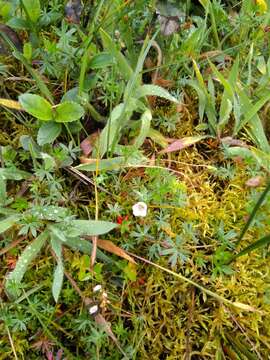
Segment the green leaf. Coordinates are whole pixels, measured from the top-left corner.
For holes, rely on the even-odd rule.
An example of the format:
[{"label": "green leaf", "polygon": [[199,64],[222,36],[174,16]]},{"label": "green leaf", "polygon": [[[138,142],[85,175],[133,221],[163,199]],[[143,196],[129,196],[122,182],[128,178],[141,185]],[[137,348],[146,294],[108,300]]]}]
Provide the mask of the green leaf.
[{"label": "green leaf", "polygon": [[0,234],[4,232],[13,226],[20,218],[20,216],[16,215],[12,215],[0,221]]},{"label": "green leaf", "polygon": [[[67,246],[76,251],[78,251],[77,250],[89,255],[92,251],[92,242],[88,240],[83,239],[78,237],[68,237],[63,245]],[[113,262],[110,257],[109,257],[102,252],[101,250],[97,249],[97,258],[107,263],[111,263]]]},{"label": "green leaf", "polygon": [[148,135],[150,128],[152,117],[151,111],[148,109],[142,114],[141,121],[141,127],[140,132],[133,145],[136,149],[137,149],[143,145],[145,139]]},{"label": "green leaf", "polygon": [[138,98],[148,96],[157,96],[163,98],[164,98],[175,103],[176,103],[180,102],[168,92],[168,91],[161,87],[156,85],[141,85],[137,90],[135,94],[135,97]]},{"label": "green leaf", "polygon": [[10,167],[12,168],[0,168],[0,177],[5,180],[14,180],[18,181],[20,180],[29,178],[31,175],[31,174],[25,171],[18,169],[14,167]]},{"label": "green leaf", "polygon": [[241,112],[243,115],[243,119],[239,122],[238,126],[234,130],[234,136],[238,133],[245,124],[246,126],[246,130],[252,139],[260,149],[266,152],[270,152],[270,147],[266,136],[262,124],[261,120],[257,113],[261,107],[265,104],[266,101],[270,99],[270,92],[264,96],[259,99],[257,103],[253,105],[251,101],[243,89],[239,86],[237,86],[236,91],[239,97],[241,106]]},{"label": "green leaf", "polygon": [[37,139],[37,143],[41,146],[45,144],[52,144],[56,138],[60,135],[62,128],[61,124],[52,121],[42,124],[38,131]]},{"label": "green leaf", "polygon": [[5,287],[8,293],[9,286],[10,288],[13,282],[14,282],[18,284],[20,283],[27,269],[30,264],[36,257],[44,245],[48,238],[48,232],[44,231],[27,246],[17,261],[15,269],[10,273],[7,276],[5,286]]},{"label": "green leaf", "polygon": [[38,206],[34,206],[30,209],[28,213],[31,214],[36,217],[41,219],[50,221],[54,221],[58,222],[64,220],[68,215],[68,209],[64,207],[55,206],[51,205],[45,206],[36,205]]},{"label": "green leaf", "polygon": [[52,106],[51,105],[47,100],[38,95],[30,94],[24,94],[19,96],[19,101],[24,110],[33,116],[41,120],[48,121],[52,120],[53,118]]},{"label": "green leaf", "polygon": [[258,210],[262,204],[265,199],[267,195],[270,190],[270,182],[269,182],[266,187],[265,189],[259,198],[252,211],[250,215],[248,220],[242,230],[236,245],[238,245],[243,238],[246,232],[250,226]]},{"label": "green leaf", "polygon": [[98,160],[92,163],[88,164],[83,164],[76,167],[79,170],[89,171],[93,172],[98,171],[106,171],[119,170],[124,167],[125,167],[126,163],[126,159],[123,155],[118,157],[110,158]]},{"label": "green leaf", "polygon": [[111,53],[106,52],[102,52],[92,57],[89,63],[89,67],[92,69],[101,69],[103,68],[114,64],[114,59]]},{"label": "green leaf", "polygon": [[71,228],[69,231],[69,236],[71,237],[80,236],[84,235],[95,236],[107,233],[118,226],[117,224],[110,222],[106,221],[94,220],[73,220],[70,222]]},{"label": "green leaf", "polygon": [[62,288],[64,276],[64,268],[62,256],[62,245],[60,241],[56,238],[52,236],[51,239],[51,245],[56,257],[57,263],[57,265],[54,272],[52,288],[52,292],[55,302],[57,302]]},{"label": "green leaf", "polygon": [[80,119],[84,114],[84,110],[82,106],[75,102],[71,101],[67,101],[62,103],[61,103],[56,106],[53,108],[54,112],[54,117],[53,117],[56,122],[66,123],[67,122],[72,122]]},{"label": "green leaf", "polygon": [[51,234],[51,238],[53,238],[62,242],[66,242],[67,238],[66,237],[65,231],[63,231],[62,225],[61,221],[59,224],[49,225],[49,229]]},{"label": "green leaf", "polygon": [[110,148],[116,135],[120,136],[119,135],[119,131],[117,135],[118,123],[119,118],[123,115],[124,105],[123,103],[119,103],[112,111],[109,120],[105,127],[102,131],[100,136],[98,140],[98,149],[99,149],[98,153],[100,157],[103,157],[107,150],[110,150]]},{"label": "green leaf", "polygon": [[239,257],[247,254],[257,249],[270,244],[270,235],[268,235],[258,240],[250,245],[246,247],[232,258],[230,262],[234,261],[235,259]]},{"label": "green leaf", "polygon": [[121,73],[124,79],[129,80],[130,80],[133,74],[133,71],[130,65],[125,57],[117,47],[115,41],[111,38],[109,34],[107,33],[102,29],[100,29],[100,33],[103,45],[103,46],[106,50],[110,52],[115,59],[117,63],[119,70]]},{"label": "green leaf", "polygon": [[32,55],[33,51],[32,46],[30,42],[28,42],[24,44],[23,49],[23,54],[25,58],[29,61],[31,61],[32,57]]},{"label": "green leaf", "polygon": [[23,1],[24,9],[31,21],[35,23],[39,18],[41,14],[40,1],[38,0],[21,0]]}]

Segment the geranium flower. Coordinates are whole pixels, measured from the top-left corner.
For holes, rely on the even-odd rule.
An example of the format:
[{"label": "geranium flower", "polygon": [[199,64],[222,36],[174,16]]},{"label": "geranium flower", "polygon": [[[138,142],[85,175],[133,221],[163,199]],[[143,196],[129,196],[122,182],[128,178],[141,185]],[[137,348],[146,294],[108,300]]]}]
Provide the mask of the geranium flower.
[{"label": "geranium flower", "polygon": [[133,215],[137,217],[145,217],[147,214],[147,204],[143,202],[139,202],[134,205],[133,205],[132,209],[133,211]]}]

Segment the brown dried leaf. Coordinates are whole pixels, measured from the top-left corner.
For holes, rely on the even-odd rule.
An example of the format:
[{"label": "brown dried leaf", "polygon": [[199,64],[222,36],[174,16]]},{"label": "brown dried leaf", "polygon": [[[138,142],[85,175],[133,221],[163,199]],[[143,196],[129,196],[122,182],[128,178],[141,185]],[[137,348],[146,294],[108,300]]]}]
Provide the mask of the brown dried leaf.
[{"label": "brown dried leaf", "polygon": [[173,87],[174,85],[174,81],[161,78],[162,77],[159,77],[153,81],[154,84],[168,89]]},{"label": "brown dried leaf", "polygon": [[90,159],[85,157],[80,157],[80,160],[82,164],[92,164],[97,162],[99,160],[91,158]]},{"label": "brown dried leaf", "polygon": [[195,144],[205,138],[205,136],[195,136],[191,137],[187,137],[180,139],[177,140],[173,142],[166,148],[159,152],[160,154],[169,153],[176,151],[178,151]]},{"label": "brown dried leaf", "polygon": [[221,142],[224,144],[231,146],[237,146],[244,147],[248,147],[248,146],[244,141],[237,139],[233,139],[232,137],[228,136],[229,137],[225,137],[221,139]]},{"label": "brown dried leaf", "polygon": [[115,244],[108,240],[103,240],[97,239],[97,246],[102,249],[109,252],[114,254],[127,260],[132,263],[136,264],[136,263],[132,257],[127,254],[124,250],[117,246]]},{"label": "brown dried leaf", "polygon": [[87,156],[92,152],[93,148],[91,143],[91,139],[88,137],[82,141],[80,145],[80,147],[84,155]]},{"label": "brown dried leaf", "polygon": [[263,177],[259,176],[254,176],[256,177],[250,178],[250,179],[246,181],[245,185],[249,187],[257,187],[261,185],[262,185],[263,181]]}]

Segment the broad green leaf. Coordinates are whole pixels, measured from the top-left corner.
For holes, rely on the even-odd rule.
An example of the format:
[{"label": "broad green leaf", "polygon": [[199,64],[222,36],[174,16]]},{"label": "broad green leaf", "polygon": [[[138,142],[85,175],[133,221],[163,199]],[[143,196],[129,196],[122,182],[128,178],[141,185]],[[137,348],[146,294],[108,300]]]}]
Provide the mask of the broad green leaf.
[{"label": "broad green leaf", "polygon": [[80,119],[84,114],[84,110],[82,106],[75,102],[71,101],[67,101],[62,103],[61,103],[56,106],[53,108],[54,112],[54,114],[53,119],[57,122],[64,123],[68,122],[72,122]]},{"label": "broad green leaf", "polygon": [[243,109],[245,110],[244,117],[240,124],[239,123],[239,128],[236,130],[238,131],[250,121],[256,114],[257,116],[258,111],[263,107],[266,102],[270,100],[270,92],[269,92],[264,96],[257,101],[253,106],[250,101],[248,103],[248,98],[249,97],[245,96],[244,92],[239,89],[238,93],[239,93],[240,96],[243,103],[247,103],[249,105],[249,109]]},{"label": "broad green leaf", "polygon": [[56,257],[57,263],[57,265],[54,272],[52,288],[52,292],[55,302],[57,302],[62,288],[64,276],[64,268],[62,256],[62,243],[56,238],[52,236],[51,237],[51,245]]},{"label": "broad green leaf", "polygon": [[231,100],[230,100],[225,92],[224,91],[220,108],[219,121],[218,126],[220,130],[227,124],[231,113],[233,108]]},{"label": "broad green leaf", "polygon": [[188,83],[190,86],[194,88],[194,89],[197,93],[199,100],[199,117],[202,122],[204,115],[207,101],[206,96],[204,89],[202,89],[196,81],[192,80],[188,81]]},{"label": "broad green leaf", "polygon": [[63,224],[60,224],[62,223],[58,224],[51,225],[48,227],[51,234],[51,238],[53,238],[62,242],[66,242],[67,238],[66,237],[65,231],[63,229],[61,225]]},{"label": "broad green leaf", "polygon": [[24,7],[24,9],[27,15],[30,19],[31,21],[35,23],[39,18],[41,14],[40,1],[38,0],[22,0]]},{"label": "broad green leaf", "polygon": [[135,96],[135,98],[139,98],[147,96],[157,96],[163,98],[164,98],[175,103],[178,103],[178,100],[169,93],[168,91],[161,87],[156,85],[151,85],[147,84],[149,85],[143,85],[139,87],[136,91]]},{"label": "broad green leaf", "polygon": [[107,52],[102,52],[92,57],[89,63],[89,67],[92,69],[101,69],[103,68],[114,64],[114,60],[112,54]]},{"label": "broad green leaf", "polygon": [[270,98],[270,92],[263,96],[257,103],[253,105],[251,101],[242,88],[238,85],[236,88],[236,91],[239,97],[241,106],[241,112],[243,115],[243,119],[239,123],[239,124],[234,130],[234,136],[238,133],[244,125],[248,125],[246,129],[248,133],[256,144],[260,149],[266,152],[270,152],[270,147],[267,139],[260,119],[257,113],[260,109]]},{"label": "broad green leaf", "polygon": [[60,135],[62,128],[61,124],[51,121],[43,124],[41,126],[38,131],[37,139],[37,143],[41,146],[45,144],[52,144],[56,138]]},{"label": "broad green leaf", "polygon": [[123,156],[119,156],[119,157],[104,159],[94,161],[91,163],[87,164],[83,164],[76,167],[76,169],[81,170],[94,172],[98,170],[99,171],[107,171],[118,170],[122,169],[126,167],[133,167],[142,164],[143,160],[141,159],[131,157],[127,158]]},{"label": "broad green leaf", "polygon": [[2,220],[0,220],[0,234],[4,232],[13,226],[20,218],[20,216],[18,215],[12,215]]},{"label": "broad green leaf", "polygon": [[29,213],[42,220],[55,221],[59,222],[60,221],[64,220],[68,215],[68,209],[64,207],[55,206],[51,205],[45,206],[36,205],[38,206],[33,206],[29,212]]},{"label": "broad green leaf", "polygon": [[32,57],[32,55],[33,51],[32,46],[30,42],[28,42],[24,44],[23,49],[23,54],[25,58],[29,61],[31,61]]},{"label": "broad green leaf", "polygon": [[95,236],[107,233],[112,230],[115,229],[118,225],[114,223],[106,221],[96,220],[71,220],[70,223],[71,227],[69,230],[69,236],[71,237],[80,236],[84,235]]},{"label": "broad green leaf", "polygon": [[0,168],[0,177],[5,180],[14,180],[18,181],[20,180],[29,178],[31,175],[31,174],[25,171],[13,167],[11,168]]},{"label": "broad green leaf", "polygon": [[216,68],[214,64],[209,61],[210,65],[211,68],[214,74],[223,86],[226,91],[231,99],[232,99],[234,95],[234,91],[231,85],[228,80],[225,79],[221,72],[219,72],[217,68]]},{"label": "broad green leaf", "polygon": [[194,59],[193,61],[193,65],[197,79],[200,87],[202,91],[206,94],[207,92],[207,88],[204,81],[203,77],[200,72],[199,68],[196,62],[195,61]]},{"label": "broad green leaf", "polygon": [[135,141],[133,145],[136,149],[140,148],[143,144],[145,139],[148,135],[150,128],[152,117],[151,111],[148,108],[142,115],[140,121],[141,121],[141,125],[140,132]]},{"label": "broad green leaf", "polygon": [[41,120],[48,121],[52,120],[53,118],[52,106],[51,105],[47,100],[38,95],[32,94],[24,94],[19,96],[19,101],[24,110],[33,116]]},{"label": "broad green leaf", "polygon": [[118,128],[118,124],[117,123],[119,118],[123,115],[124,105],[123,103],[119,103],[112,111],[109,120],[105,127],[102,131],[100,136],[98,140],[98,150],[99,148],[98,155],[101,157],[103,157],[105,153],[109,150],[114,140],[116,135],[120,136],[116,132]]},{"label": "broad green leaf", "polygon": [[7,25],[14,29],[27,30],[29,30],[30,26],[29,21],[28,23],[26,19],[23,19],[18,17],[14,17],[10,19],[6,24]]},{"label": "broad green leaf", "polygon": [[44,231],[27,246],[17,261],[15,269],[10,273],[7,276],[5,286],[7,292],[13,281],[14,282],[18,284],[19,284],[23,278],[24,275],[27,269],[30,264],[36,257],[44,245],[48,238],[48,232]]}]

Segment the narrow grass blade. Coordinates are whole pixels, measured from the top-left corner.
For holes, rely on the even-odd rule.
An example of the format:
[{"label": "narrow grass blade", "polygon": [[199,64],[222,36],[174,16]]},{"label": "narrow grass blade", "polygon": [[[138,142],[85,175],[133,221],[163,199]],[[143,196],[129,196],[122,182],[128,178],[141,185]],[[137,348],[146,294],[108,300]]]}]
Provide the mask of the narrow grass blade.
[{"label": "narrow grass blade", "polygon": [[268,235],[258,240],[245,248],[237,254],[230,259],[230,263],[235,260],[235,259],[247,254],[259,248],[266,246],[270,244],[270,235]]},{"label": "narrow grass blade", "polygon": [[250,226],[258,210],[262,204],[267,195],[270,190],[270,180],[269,182],[265,189],[258,200],[251,213],[248,220],[242,230],[239,237],[238,241],[236,242],[236,246],[240,243],[244,236],[246,232]]},{"label": "narrow grass blade", "polygon": [[128,252],[128,254],[135,258],[140,260],[157,268],[172,275],[177,278],[178,278],[183,281],[188,283],[193,286],[197,288],[206,294],[221,302],[230,306],[232,306],[242,310],[252,312],[257,311],[259,310],[257,310],[251,306],[240,302],[234,302],[227,299],[211,291],[200,285],[194,281],[180,274],[166,268],[162,266],[152,262],[149,260],[134,254],[130,252]]}]

